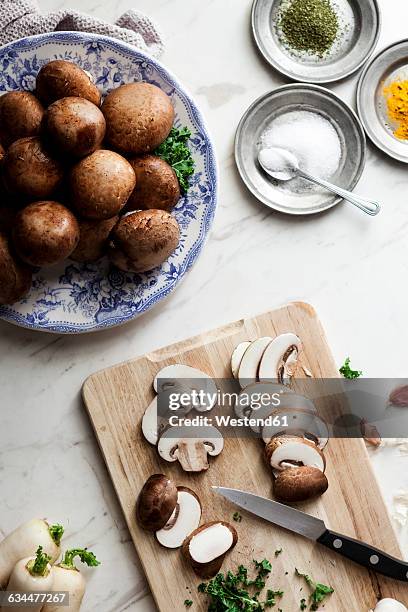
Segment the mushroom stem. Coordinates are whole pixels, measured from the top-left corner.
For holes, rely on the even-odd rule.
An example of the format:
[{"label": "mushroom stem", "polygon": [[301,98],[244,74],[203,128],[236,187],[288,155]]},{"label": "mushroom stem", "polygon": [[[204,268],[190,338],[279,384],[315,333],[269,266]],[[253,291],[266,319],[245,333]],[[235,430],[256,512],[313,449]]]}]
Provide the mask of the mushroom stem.
[{"label": "mushroom stem", "polygon": [[209,465],[207,457],[207,450],[201,439],[192,444],[188,444],[185,442],[181,442],[178,447],[178,459],[184,471],[191,472],[200,472],[208,469]]}]

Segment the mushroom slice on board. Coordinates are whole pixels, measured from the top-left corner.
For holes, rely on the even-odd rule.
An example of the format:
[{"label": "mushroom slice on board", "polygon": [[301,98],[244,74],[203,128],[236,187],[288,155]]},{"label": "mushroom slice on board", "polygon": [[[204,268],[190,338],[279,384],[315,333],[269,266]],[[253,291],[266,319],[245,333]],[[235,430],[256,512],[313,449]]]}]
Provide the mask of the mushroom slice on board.
[{"label": "mushroom slice on board", "polygon": [[[311,400],[302,395],[293,392],[290,388],[283,385],[279,385],[272,383],[257,383],[261,387],[275,389],[274,393],[279,393],[279,405],[273,406],[272,401],[270,406],[262,406],[258,409],[252,411],[250,416],[258,420],[265,420],[269,417],[273,416],[277,410],[281,412],[286,409],[295,410],[302,410],[314,414],[317,412],[315,405]],[[250,425],[252,430],[256,433],[260,433],[262,429],[262,425]]]},{"label": "mushroom slice on board", "polygon": [[180,486],[176,488],[178,492],[177,503],[172,515],[164,527],[155,534],[158,541],[164,547],[173,549],[181,547],[184,541],[189,534],[196,530],[199,525],[201,518],[201,505],[198,496],[190,489],[186,487]]},{"label": "mushroom slice on board", "polygon": [[281,384],[289,385],[292,377],[296,368],[298,356],[302,347],[300,338],[292,333],[286,333],[278,336],[268,345],[262,357],[259,367],[259,381],[272,381],[276,380]]},{"label": "mushroom slice on board", "polygon": [[146,409],[142,419],[142,432],[146,440],[152,445],[156,445],[159,437],[159,426],[158,422],[157,401],[157,397],[155,397]]},{"label": "mushroom slice on board", "polygon": [[318,468],[307,466],[301,467],[292,467],[282,471],[278,475],[274,483],[274,493],[276,498],[281,501],[291,503],[304,501],[321,495],[328,489],[328,481],[324,473]]},{"label": "mushroom slice on board", "polygon": [[326,461],[323,452],[317,447],[315,443],[302,437],[296,436],[276,436],[269,442],[265,448],[265,455],[268,462],[275,473],[293,467],[300,467],[305,466],[314,467],[324,472],[326,465]]},{"label": "mushroom slice on board", "polygon": [[[242,389],[237,398],[234,408],[234,412],[238,418],[248,417],[261,418],[264,412],[272,412],[279,409],[281,400],[280,393],[290,394],[293,392],[286,387],[273,383],[263,383],[255,382]],[[250,427],[255,431],[260,431],[260,428]]]},{"label": "mushroom slice on board", "polygon": [[148,478],[139,495],[136,506],[136,516],[138,524],[144,529],[150,531],[156,531],[163,528],[167,523],[173,513],[177,503],[178,495],[177,487],[169,478],[162,474],[154,474]]},{"label": "mushroom slice on board", "polygon": [[169,391],[180,394],[195,391],[198,393],[203,392],[207,395],[203,404],[190,406],[200,412],[210,411],[216,403],[217,393],[217,387],[213,379],[207,374],[200,370],[184,364],[172,364],[161,369],[156,375],[153,382],[154,389],[158,394],[165,391]]},{"label": "mushroom slice on board", "polygon": [[258,380],[258,375],[259,365],[266,348],[272,342],[272,338],[268,336],[264,337],[261,337],[253,341],[249,347],[246,350],[241,361],[238,372],[238,379],[242,389]]},{"label": "mushroom slice on board", "polygon": [[183,554],[192,567],[195,573],[202,578],[209,578],[215,576],[221,567],[223,561],[226,554],[236,545],[238,538],[237,532],[233,526],[223,521],[215,521],[203,525],[191,533],[188,538],[184,541],[182,549]]},{"label": "mushroom slice on board", "polygon": [[244,341],[237,345],[232,354],[231,359],[231,369],[233,377],[237,378],[240,365],[245,352],[246,352],[247,348],[251,345],[251,341]]},{"label": "mushroom slice on board", "polygon": [[219,455],[223,449],[224,443],[223,437],[220,431],[213,426],[200,427],[194,428],[186,426],[180,426],[178,427],[170,427],[160,436],[157,447],[159,455],[165,460],[169,462],[179,461],[184,471],[191,472],[198,472],[207,470],[209,466],[208,459],[208,455],[213,456]]},{"label": "mushroom slice on board", "polygon": [[374,610],[369,612],[408,612],[406,606],[394,599],[390,598],[384,598],[378,602]]},{"label": "mushroom slice on board", "polygon": [[329,432],[327,424],[319,415],[303,410],[279,409],[273,414],[276,424],[268,425],[262,428],[262,438],[266,444],[274,437],[280,435],[293,435],[300,436],[315,442],[318,447],[322,450],[326,445],[329,438]]}]

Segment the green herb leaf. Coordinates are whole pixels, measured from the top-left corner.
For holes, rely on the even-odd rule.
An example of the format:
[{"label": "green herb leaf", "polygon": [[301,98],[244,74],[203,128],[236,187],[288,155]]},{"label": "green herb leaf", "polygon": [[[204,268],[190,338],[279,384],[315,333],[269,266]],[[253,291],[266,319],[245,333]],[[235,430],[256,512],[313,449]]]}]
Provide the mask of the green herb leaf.
[{"label": "green herb leaf", "polygon": [[43,547],[39,546],[36,552],[36,556],[33,560],[28,562],[27,566],[26,566],[31,575],[36,576],[45,576],[47,572],[47,568],[48,564],[51,560],[51,557],[43,552]]},{"label": "green herb leaf", "polygon": [[310,588],[311,588],[312,592],[309,598],[311,605],[310,610],[315,611],[319,609],[319,604],[323,602],[326,597],[334,592],[334,590],[332,587],[324,585],[320,583],[315,583],[313,579],[309,575],[301,573],[296,567],[295,571],[298,576],[303,577]]},{"label": "green herb leaf", "polygon": [[278,557],[283,551],[283,549],[281,548],[274,551],[276,552],[274,553],[275,557]]},{"label": "green herb leaf", "polygon": [[165,140],[154,152],[158,156],[164,160],[172,167],[176,174],[179,181],[182,192],[186,192],[189,187],[189,177],[194,173],[195,163],[187,143],[191,136],[191,131],[186,127],[181,128],[172,128],[169,135]]},{"label": "green herb leaf", "polygon": [[64,533],[64,528],[61,524],[57,524],[49,526],[49,532],[52,538],[57,546],[60,546],[61,540]]},{"label": "green herb leaf", "polygon": [[193,601],[191,600],[186,599],[184,602],[184,606],[188,608],[192,606],[193,605]]},{"label": "green herb leaf", "polygon": [[362,375],[362,371],[352,370],[350,366],[350,359],[349,357],[345,359],[345,361],[343,365],[339,370],[340,374],[345,378],[351,380],[358,378]]},{"label": "green herb leaf", "polygon": [[85,548],[86,549],[73,549],[66,551],[60,566],[69,569],[76,569],[74,562],[74,557],[79,557],[81,562],[91,567],[95,567],[101,564],[98,561],[93,553]]},{"label": "green herb leaf", "polygon": [[302,611],[307,609],[307,605],[305,597],[304,599],[303,597],[300,601],[300,610],[302,610]]},{"label": "green herb leaf", "polygon": [[[210,599],[208,612],[261,612],[276,605],[276,598],[283,596],[283,591],[268,589],[266,595],[265,602],[259,599],[261,592],[265,585],[265,578],[270,572],[272,567],[270,562],[266,559],[258,562],[254,560],[254,564],[257,571],[257,576],[253,579],[248,579],[248,571],[245,566],[240,565],[235,573],[228,571],[225,575],[220,573],[207,583],[203,583],[198,586],[198,591],[208,595]],[[249,592],[251,587],[255,588],[256,592]]]},{"label": "green herb leaf", "polygon": [[234,512],[233,516],[233,520],[237,522],[241,522],[242,520],[242,515],[237,511],[235,512]]}]

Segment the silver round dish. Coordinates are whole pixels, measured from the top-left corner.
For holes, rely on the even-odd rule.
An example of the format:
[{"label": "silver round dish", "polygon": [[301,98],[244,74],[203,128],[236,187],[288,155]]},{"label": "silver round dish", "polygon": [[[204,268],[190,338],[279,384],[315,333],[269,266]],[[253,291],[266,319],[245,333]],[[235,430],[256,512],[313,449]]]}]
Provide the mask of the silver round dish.
[{"label": "silver round dish", "polygon": [[373,52],[379,37],[381,21],[380,11],[377,0],[333,0],[334,4],[338,6],[344,17],[341,23],[347,24],[342,27],[340,36],[333,46],[333,50],[323,57],[315,57],[290,51],[284,43],[284,38],[279,32],[279,15],[281,8],[282,0],[254,0],[252,10],[252,29],[255,41],[264,58],[277,70],[292,79],[297,81],[320,84],[338,81],[350,75],[359,69],[367,60]]},{"label": "silver round dish", "polygon": [[237,166],[242,179],[248,188],[256,198],[272,209],[292,215],[304,215],[318,213],[328,209],[340,202],[341,198],[322,190],[303,194],[296,194],[284,189],[264,172],[258,162],[258,154],[261,147],[261,136],[267,126],[276,118],[286,113],[299,110],[317,113],[329,120],[337,132],[341,146],[341,158],[337,173],[329,179],[334,183],[348,190],[353,190],[360,178],[365,165],[366,151],[366,142],[363,128],[355,112],[334,93],[320,86],[309,84],[291,84],[276,89],[260,97],[251,105],[242,118],[237,129],[235,141],[235,157]]},{"label": "silver round dish", "polygon": [[387,47],[372,59],[363,72],[360,78],[357,90],[357,102],[358,112],[368,137],[380,149],[394,159],[408,163],[408,141],[399,140],[393,133],[393,127],[390,123],[387,116],[386,99],[383,92],[385,86],[399,78],[408,79],[408,40],[402,40]]}]

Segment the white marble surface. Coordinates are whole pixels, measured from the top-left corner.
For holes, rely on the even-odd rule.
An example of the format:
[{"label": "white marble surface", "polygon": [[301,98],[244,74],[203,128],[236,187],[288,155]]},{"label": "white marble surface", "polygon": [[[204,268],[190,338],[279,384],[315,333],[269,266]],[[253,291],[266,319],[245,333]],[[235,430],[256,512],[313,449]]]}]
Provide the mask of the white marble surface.
[{"label": "white marble surface", "polygon": [[[367,166],[357,192],[375,195],[383,204],[382,214],[372,220],[346,204],[319,217],[298,220],[271,213],[252,198],[241,183],[235,169],[232,147],[236,125],[245,109],[259,95],[284,82],[261,60],[252,44],[249,25],[250,0],[121,0],[107,3],[96,0],[43,0],[42,9],[49,10],[71,6],[110,20],[134,4],[157,20],[166,36],[167,50],[163,60],[195,96],[205,115],[217,147],[221,177],[221,189],[218,211],[211,237],[201,257],[187,279],[169,299],[131,325],[94,335],[65,337],[29,332],[0,322],[0,533],[6,533],[22,521],[37,515],[67,524],[68,544],[90,546],[104,562],[98,570],[89,572],[89,585],[84,610],[106,612],[155,610],[148,591],[107,473],[80,400],[80,388],[85,378],[96,370],[246,315],[255,314],[297,298],[314,304],[325,327],[338,364],[349,354],[367,376],[406,376],[406,329],[408,260],[405,247],[408,224],[408,167],[389,161],[370,146]],[[408,489],[407,457],[399,456],[397,449],[388,449],[374,458],[375,468],[390,508],[393,496],[399,488]],[[380,0],[384,20],[379,47],[406,36],[408,5],[406,0]],[[356,76],[332,88],[348,101],[354,103]],[[401,542],[408,556],[407,527],[400,532]]]}]

